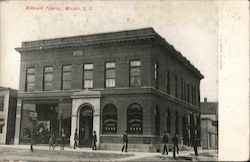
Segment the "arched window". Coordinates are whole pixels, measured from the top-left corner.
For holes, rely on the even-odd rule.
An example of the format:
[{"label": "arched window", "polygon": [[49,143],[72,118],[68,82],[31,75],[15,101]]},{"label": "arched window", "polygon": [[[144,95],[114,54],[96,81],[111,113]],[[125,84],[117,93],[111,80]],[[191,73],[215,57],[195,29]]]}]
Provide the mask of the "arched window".
[{"label": "arched window", "polygon": [[159,108],[160,107],[156,106],[155,111],[155,135],[160,135],[160,117]]},{"label": "arched window", "polygon": [[168,108],[166,116],[167,118],[167,131],[170,135],[171,133],[171,113],[169,109]]},{"label": "arched window", "polygon": [[178,111],[176,111],[175,114],[175,133],[179,134],[179,120]]},{"label": "arched window", "polygon": [[117,132],[117,111],[116,107],[112,104],[107,104],[109,105],[106,105],[103,109],[102,131],[103,134],[116,134]]},{"label": "arched window", "polygon": [[131,105],[130,105],[127,111],[127,129],[128,133],[133,134],[142,134],[143,132],[143,111],[141,106],[137,104],[133,104]]}]

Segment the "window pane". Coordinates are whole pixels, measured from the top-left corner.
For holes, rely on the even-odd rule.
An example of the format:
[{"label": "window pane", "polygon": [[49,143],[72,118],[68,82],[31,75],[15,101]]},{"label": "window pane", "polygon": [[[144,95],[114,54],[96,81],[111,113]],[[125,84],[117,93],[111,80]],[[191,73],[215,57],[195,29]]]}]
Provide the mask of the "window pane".
[{"label": "window pane", "polygon": [[168,109],[167,114],[167,132],[170,133],[171,133],[171,113]]},{"label": "window pane", "polygon": [[66,65],[64,66],[63,67],[63,71],[71,71],[71,65]]},{"label": "window pane", "polygon": [[70,89],[71,87],[71,81],[63,81],[63,89],[66,90]]},{"label": "window pane", "polygon": [[141,84],[140,77],[131,77],[131,78],[130,82],[131,81],[130,85],[131,83],[131,86],[140,86]]},{"label": "window pane", "polygon": [[130,66],[140,66],[141,64],[142,63],[138,60],[134,61],[130,61]]},{"label": "window pane", "polygon": [[106,78],[115,78],[115,70],[113,69],[108,69],[110,70],[106,70]]},{"label": "window pane", "polygon": [[133,105],[132,105],[128,108],[127,119],[128,124],[127,122],[127,124],[129,133],[134,134],[142,134],[143,130],[143,114],[142,109],[139,105],[135,104]]},{"label": "window pane", "polygon": [[103,133],[108,133],[112,134],[117,133],[117,114],[116,107],[113,105],[108,105],[104,107],[103,112],[103,116],[102,127],[103,129],[102,128]]},{"label": "window pane", "polygon": [[155,110],[155,135],[160,135],[160,112],[158,106],[157,106]]},{"label": "window pane", "polygon": [[71,80],[71,72],[64,72],[63,75],[63,80]]},{"label": "window pane", "polygon": [[140,74],[140,68],[131,68],[130,75],[133,76],[139,76]]},{"label": "window pane", "polygon": [[27,83],[27,91],[34,91],[34,83]]},{"label": "window pane", "polygon": [[35,82],[35,76],[33,75],[27,75],[27,82]]},{"label": "window pane", "polygon": [[106,87],[115,87],[115,79],[106,79]]},{"label": "window pane", "polygon": [[50,82],[46,82],[44,86],[44,90],[52,90],[52,83]]},{"label": "window pane", "polygon": [[54,80],[53,79],[53,75],[51,74],[45,74],[44,79],[45,82],[50,81]]},{"label": "window pane", "polygon": [[106,68],[115,68],[116,64],[113,62],[109,62],[111,63],[106,63]]},{"label": "window pane", "polygon": [[93,71],[84,71],[84,80],[89,80],[87,79],[92,80],[93,78]]},{"label": "window pane", "polygon": [[84,88],[93,88],[93,80],[84,80]]},{"label": "window pane", "polygon": [[34,75],[35,71],[35,68],[28,68],[27,71],[28,74],[32,74],[33,73]]},{"label": "window pane", "polygon": [[84,70],[92,70],[93,68],[93,64],[84,64]]},{"label": "window pane", "polygon": [[47,73],[52,73],[53,71],[53,67],[45,67],[44,72]]}]

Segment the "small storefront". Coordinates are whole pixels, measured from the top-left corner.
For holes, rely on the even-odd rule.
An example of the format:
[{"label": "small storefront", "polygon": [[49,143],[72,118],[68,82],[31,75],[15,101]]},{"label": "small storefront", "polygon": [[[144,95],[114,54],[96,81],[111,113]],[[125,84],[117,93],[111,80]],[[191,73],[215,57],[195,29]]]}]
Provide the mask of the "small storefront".
[{"label": "small storefront", "polygon": [[[34,138],[36,144],[48,144],[49,136],[53,133],[59,143],[63,133],[66,137],[66,143],[70,144],[69,143],[71,128],[71,104],[65,103],[39,103],[35,104],[31,103],[33,104],[23,104],[22,109],[21,127],[20,132],[20,143],[30,143],[31,138]],[[34,116],[35,113],[35,118]]]}]

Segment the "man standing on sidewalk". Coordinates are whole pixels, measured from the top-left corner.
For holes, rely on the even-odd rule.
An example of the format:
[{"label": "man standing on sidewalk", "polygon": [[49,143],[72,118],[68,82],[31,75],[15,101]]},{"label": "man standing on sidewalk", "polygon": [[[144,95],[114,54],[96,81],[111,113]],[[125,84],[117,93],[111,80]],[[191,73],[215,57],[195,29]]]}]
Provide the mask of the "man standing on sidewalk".
[{"label": "man standing on sidewalk", "polygon": [[173,156],[175,160],[176,158],[176,151],[178,155],[179,154],[178,143],[177,133],[176,132],[172,140],[173,144]]},{"label": "man standing on sidewalk", "polygon": [[127,129],[123,135],[123,142],[122,153],[124,149],[125,147],[125,152],[127,152],[128,142],[128,140]]},{"label": "man standing on sidewalk", "polygon": [[74,149],[76,149],[77,143],[79,138],[78,137],[77,129],[75,129],[74,140]]},{"label": "man standing on sidewalk", "polygon": [[93,132],[92,141],[92,150],[96,150],[96,144],[97,140],[96,131]]},{"label": "man standing on sidewalk", "polygon": [[167,156],[168,154],[168,137],[166,133],[166,131],[164,131],[164,134],[162,139],[163,149],[163,153],[161,154],[165,154],[165,151]]},{"label": "man standing on sidewalk", "polygon": [[198,151],[197,147],[198,147],[199,140],[196,134],[194,137],[194,148],[195,156],[198,156]]}]

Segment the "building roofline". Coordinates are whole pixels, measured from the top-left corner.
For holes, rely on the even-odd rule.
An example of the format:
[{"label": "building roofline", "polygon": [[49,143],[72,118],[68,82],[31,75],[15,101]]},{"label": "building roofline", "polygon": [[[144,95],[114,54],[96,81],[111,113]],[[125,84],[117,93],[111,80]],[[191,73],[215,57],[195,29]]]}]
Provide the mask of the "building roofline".
[{"label": "building roofline", "polygon": [[44,39],[28,40],[21,43],[26,43],[39,41],[43,41],[47,40],[46,41],[58,39],[67,39],[79,37],[86,37],[99,36],[111,34],[116,34],[128,32],[132,32],[133,34],[133,32],[142,31],[143,33],[145,32],[149,32],[153,33],[155,32],[153,28],[151,27],[147,27],[145,28],[131,29],[127,30],[123,30],[113,31],[98,33],[92,33],[84,35],[76,35],[64,37],[59,37]]},{"label": "building roofline", "polygon": [[0,91],[6,90],[15,91],[19,91],[16,89],[11,88],[7,87],[4,87],[0,86]]},{"label": "building roofline", "polygon": [[111,32],[102,33],[85,35],[78,36],[64,37],[50,39],[46,39],[33,41],[28,41],[22,42],[22,46],[14,49],[20,53],[26,52],[39,51],[54,49],[75,47],[92,45],[108,43],[122,42],[127,41],[143,40],[150,39],[157,39],[159,42],[161,44],[166,48],[173,57],[177,58],[177,59],[200,79],[203,79],[204,77],[199,70],[192,65],[186,58],[155,31],[152,27],[148,27],[150,28],[146,28],[130,30]]}]

